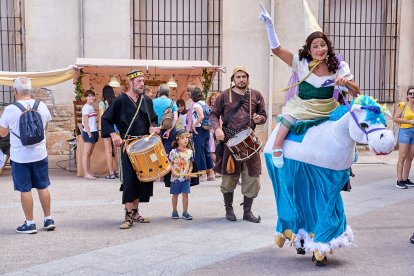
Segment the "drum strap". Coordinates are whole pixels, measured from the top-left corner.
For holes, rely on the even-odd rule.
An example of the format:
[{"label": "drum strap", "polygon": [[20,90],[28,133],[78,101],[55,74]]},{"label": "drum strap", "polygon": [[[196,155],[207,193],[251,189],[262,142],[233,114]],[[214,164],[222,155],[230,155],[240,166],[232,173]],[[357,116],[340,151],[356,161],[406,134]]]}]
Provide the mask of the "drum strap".
[{"label": "drum strap", "polygon": [[[243,104],[246,100],[246,99],[250,97],[250,92],[251,91],[247,90],[240,101],[239,102],[235,109],[231,112],[228,118],[223,123],[224,128],[228,130],[232,130],[226,126],[232,120],[239,110]],[[231,89],[230,91],[229,89],[229,93],[232,93]],[[234,131],[233,129],[232,131]]]},{"label": "drum strap", "polygon": [[124,139],[128,139],[128,134],[138,114],[144,97],[142,96],[144,95],[141,95],[139,103],[137,109],[131,122],[125,134]]}]

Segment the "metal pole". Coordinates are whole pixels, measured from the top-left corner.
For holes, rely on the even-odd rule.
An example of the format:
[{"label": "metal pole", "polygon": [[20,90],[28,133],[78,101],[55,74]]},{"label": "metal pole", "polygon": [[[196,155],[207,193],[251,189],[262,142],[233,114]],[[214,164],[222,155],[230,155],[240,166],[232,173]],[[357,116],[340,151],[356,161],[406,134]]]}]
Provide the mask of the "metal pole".
[{"label": "metal pole", "polygon": [[[267,131],[267,137],[269,138],[272,132],[273,112],[273,55],[270,48],[269,46],[270,52],[268,68],[268,110]],[[274,22],[274,17],[275,1],[271,0],[270,15]]]},{"label": "metal pole", "polygon": [[80,7],[80,53],[79,53],[81,58],[83,58],[85,53],[84,42],[84,5],[83,0],[80,0],[79,5],[80,5],[79,9]]}]

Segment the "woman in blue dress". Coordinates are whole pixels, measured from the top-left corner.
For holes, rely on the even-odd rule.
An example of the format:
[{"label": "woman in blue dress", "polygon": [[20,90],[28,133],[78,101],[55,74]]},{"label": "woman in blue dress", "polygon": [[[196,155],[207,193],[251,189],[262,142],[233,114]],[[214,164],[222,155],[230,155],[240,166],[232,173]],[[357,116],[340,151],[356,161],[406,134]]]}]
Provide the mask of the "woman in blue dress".
[{"label": "woman in blue dress", "polygon": [[[331,113],[339,104],[334,98],[334,85],[343,86],[354,97],[360,92],[358,86],[352,81],[353,76],[347,63],[338,59],[333,50],[332,44],[317,24],[307,5],[304,0],[305,20],[310,21],[308,34],[305,45],[295,55],[288,50],[281,47],[273,25],[273,21],[263,6],[259,18],[266,26],[269,41],[272,52],[292,69],[293,75],[292,79],[296,79],[290,89],[295,88],[297,92],[293,91],[277,120],[281,123],[275,139],[271,156],[273,165],[281,172],[284,168],[283,145],[285,138],[289,131],[298,134],[304,133],[308,128],[320,124],[329,119]],[[348,245],[353,239],[352,231],[346,223],[346,219],[341,198],[339,194],[349,175],[333,172],[330,178],[335,179],[335,187],[325,185],[329,179],[309,180],[309,183],[298,183],[290,181],[283,183],[283,179],[277,176],[272,180],[274,187],[278,212],[275,242],[279,247],[283,246],[286,240],[293,242],[298,254],[314,252],[313,261],[315,265],[326,265],[326,254],[339,247]],[[287,170],[293,168],[290,159]],[[315,178],[325,177],[316,174]],[[321,183],[321,187],[314,184]],[[297,165],[303,168],[307,166]],[[333,211],[328,213],[327,209]]]}]

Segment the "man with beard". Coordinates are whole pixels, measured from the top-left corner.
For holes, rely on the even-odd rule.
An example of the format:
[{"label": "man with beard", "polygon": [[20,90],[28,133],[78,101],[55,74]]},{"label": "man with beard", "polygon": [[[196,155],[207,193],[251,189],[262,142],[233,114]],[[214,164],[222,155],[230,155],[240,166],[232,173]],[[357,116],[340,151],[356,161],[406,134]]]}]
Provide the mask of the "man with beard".
[{"label": "man with beard", "polygon": [[[112,103],[106,110],[102,116],[101,126],[103,135],[110,135],[111,139],[115,146],[120,147],[132,137],[139,138],[154,132],[158,133],[157,122],[157,117],[153,109],[153,104],[151,98],[143,94],[144,80],[144,74],[140,71],[133,71],[127,74],[129,81],[129,90],[118,97]],[[120,226],[120,229],[129,229],[133,224],[133,222],[146,223],[150,222],[150,219],[141,216],[138,211],[138,206],[140,202],[148,202],[153,193],[153,182],[142,182],[138,179],[135,171],[125,150],[121,150],[121,163],[124,187],[123,190],[122,203],[125,204],[125,219]],[[119,134],[115,132],[114,125],[119,129]],[[134,117],[138,108],[138,114]]]},{"label": "man with beard", "polygon": [[[217,99],[210,113],[210,124],[214,131],[216,139],[221,142],[223,152],[217,154],[217,162],[215,165],[214,170],[222,175],[221,192],[223,193],[226,210],[226,219],[230,221],[236,221],[237,219],[232,208],[234,190],[241,175],[242,182],[241,187],[242,193],[244,197],[243,207],[244,211],[243,219],[255,223],[259,223],[262,218],[254,216],[251,210],[253,199],[257,197],[260,187],[261,162],[259,152],[255,153],[246,161],[239,161],[235,160],[227,146],[223,144],[231,138],[244,129],[250,128],[254,131],[256,125],[265,123],[267,118],[264,100],[260,92],[248,87],[249,81],[249,75],[246,67],[235,67],[230,82],[234,82],[234,86],[231,85],[230,89],[224,90]],[[220,125],[220,117],[223,123],[222,128]]]}]

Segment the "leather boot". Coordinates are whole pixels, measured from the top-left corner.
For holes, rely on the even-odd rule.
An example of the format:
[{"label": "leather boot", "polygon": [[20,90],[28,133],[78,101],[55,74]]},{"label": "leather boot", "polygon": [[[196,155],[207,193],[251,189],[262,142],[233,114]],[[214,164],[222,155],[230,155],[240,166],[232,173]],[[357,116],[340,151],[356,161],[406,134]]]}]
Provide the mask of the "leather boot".
[{"label": "leather boot", "polygon": [[226,219],[230,221],[237,221],[237,219],[234,213],[232,203],[233,205],[233,194],[235,193],[225,193],[223,194],[224,198],[226,213]]},{"label": "leather boot", "polygon": [[244,208],[243,220],[249,221],[254,223],[258,223],[261,221],[261,217],[256,218],[251,211],[252,204],[253,202],[253,198],[249,198],[245,196],[244,195],[243,210]]}]

